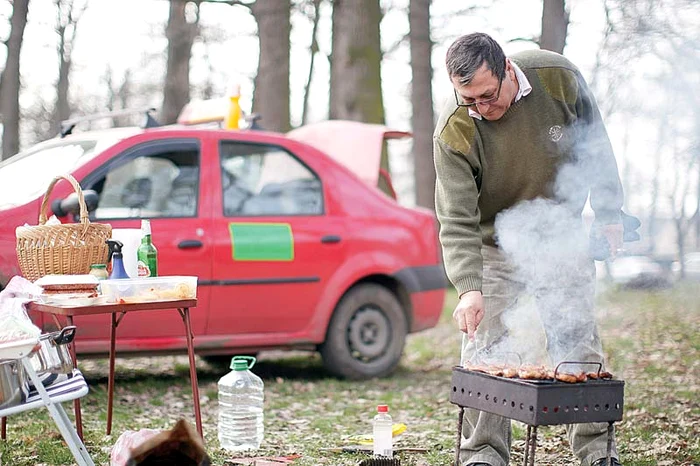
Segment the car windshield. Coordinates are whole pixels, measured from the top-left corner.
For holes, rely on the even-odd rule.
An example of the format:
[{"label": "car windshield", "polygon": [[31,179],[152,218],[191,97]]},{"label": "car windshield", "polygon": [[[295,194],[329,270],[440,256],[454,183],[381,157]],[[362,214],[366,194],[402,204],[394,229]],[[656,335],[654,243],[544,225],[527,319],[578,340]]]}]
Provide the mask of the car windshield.
[{"label": "car windshield", "polygon": [[107,140],[53,140],[41,143],[24,152],[18,154],[0,164],[0,209],[5,209],[26,203],[35,199],[46,191],[51,180],[58,174],[69,173],[92,158],[109,145],[113,144],[117,141],[111,138]]}]

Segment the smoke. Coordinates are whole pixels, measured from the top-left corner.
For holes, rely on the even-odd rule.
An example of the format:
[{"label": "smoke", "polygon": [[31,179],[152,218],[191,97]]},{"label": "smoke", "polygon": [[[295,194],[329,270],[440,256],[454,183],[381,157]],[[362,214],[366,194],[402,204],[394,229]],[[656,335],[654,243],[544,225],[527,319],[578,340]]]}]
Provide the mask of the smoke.
[{"label": "smoke", "polygon": [[[564,361],[600,361],[602,356],[592,312],[595,282],[595,269],[589,253],[589,240],[581,212],[591,186],[596,186],[590,200],[597,194],[599,204],[607,204],[615,193],[616,164],[601,163],[599,155],[608,143],[601,133],[570,128],[568,140],[561,138],[575,156],[560,167],[553,190],[553,199],[539,198],[522,202],[500,213],[495,220],[496,241],[514,268],[516,281],[522,283],[523,289],[515,305],[505,311],[501,319],[507,330],[508,340],[500,345],[499,350],[518,353],[524,362],[551,365]],[[545,334],[547,343],[539,336]]]}]

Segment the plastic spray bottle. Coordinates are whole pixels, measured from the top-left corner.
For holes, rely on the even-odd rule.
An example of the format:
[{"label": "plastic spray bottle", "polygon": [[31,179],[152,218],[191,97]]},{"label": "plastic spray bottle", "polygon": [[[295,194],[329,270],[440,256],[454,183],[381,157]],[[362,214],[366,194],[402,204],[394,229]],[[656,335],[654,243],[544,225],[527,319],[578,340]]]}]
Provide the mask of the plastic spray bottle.
[{"label": "plastic spray bottle", "polygon": [[112,270],[109,279],[126,279],[130,278],[126,272],[123,263],[123,255],[122,253],[123,243],[117,240],[108,239],[106,242],[109,248],[112,264]]}]

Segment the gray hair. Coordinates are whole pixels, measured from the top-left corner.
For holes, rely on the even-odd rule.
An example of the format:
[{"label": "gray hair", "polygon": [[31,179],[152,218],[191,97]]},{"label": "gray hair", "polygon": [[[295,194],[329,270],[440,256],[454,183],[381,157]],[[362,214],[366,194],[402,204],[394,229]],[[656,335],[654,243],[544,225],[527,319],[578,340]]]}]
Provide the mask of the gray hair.
[{"label": "gray hair", "polygon": [[499,80],[503,80],[505,76],[505,55],[499,44],[489,35],[482,33],[472,33],[458,38],[448,49],[446,57],[446,68],[450,78],[457,77],[461,85],[465,85],[470,83],[479,69],[485,63],[487,67]]}]

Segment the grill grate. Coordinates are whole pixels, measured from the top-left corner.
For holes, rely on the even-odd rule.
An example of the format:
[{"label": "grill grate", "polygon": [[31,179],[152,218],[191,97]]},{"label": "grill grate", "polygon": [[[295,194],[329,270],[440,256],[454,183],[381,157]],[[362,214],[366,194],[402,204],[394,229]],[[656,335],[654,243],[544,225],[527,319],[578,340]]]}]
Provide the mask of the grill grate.
[{"label": "grill grate", "polygon": [[572,384],[556,381],[511,379],[468,370],[461,367],[454,367],[452,374],[452,388],[449,401],[461,407],[473,408],[520,421],[532,426],[596,422],[614,422],[622,419],[624,395],[624,380],[593,380]]}]

